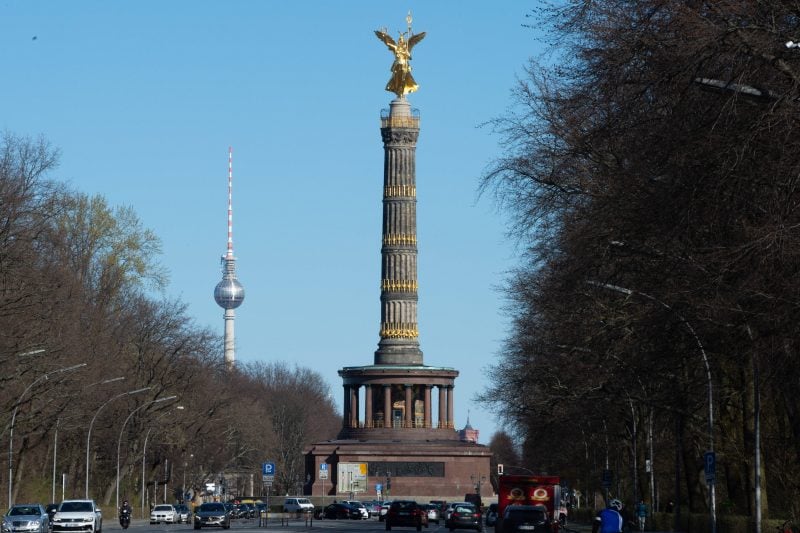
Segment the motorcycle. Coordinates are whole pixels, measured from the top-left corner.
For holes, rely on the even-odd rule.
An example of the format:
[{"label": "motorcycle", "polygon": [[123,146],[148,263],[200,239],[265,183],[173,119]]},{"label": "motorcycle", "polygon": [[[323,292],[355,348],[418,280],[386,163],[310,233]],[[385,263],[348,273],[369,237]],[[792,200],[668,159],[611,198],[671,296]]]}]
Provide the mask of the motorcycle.
[{"label": "motorcycle", "polygon": [[120,512],[119,521],[120,525],[123,529],[127,529],[130,524],[131,516],[130,510],[126,509],[122,509]]}]

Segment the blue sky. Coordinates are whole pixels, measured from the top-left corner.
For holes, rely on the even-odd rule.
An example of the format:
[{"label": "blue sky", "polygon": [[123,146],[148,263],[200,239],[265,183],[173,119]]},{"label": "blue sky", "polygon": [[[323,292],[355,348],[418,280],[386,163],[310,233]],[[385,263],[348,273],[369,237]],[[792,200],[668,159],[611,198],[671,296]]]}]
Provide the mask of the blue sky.
[{"label": "blue sky", "polygon": [[539,53],[534,31],[523,26],[534,2],[517,0],[499,3],[467,0],[370,1],[72,1],[6,0],[0,4],[0,60],[5,79],[0,88],[0,127],[17,134],[42,135],[62,151],[61,165],[54,176],[84,193],[104,195],[112,205],[130,205],[163,242],[162,262],[171,273],[167,296],[185,301],[198,324],[223,331],[222,309],[213,300],[213,289],[221,278],[219,258],[225,252],[227,229],[227,149],[234,146],[234,243],[238,276],[247,293],[236,319],[237,361],[284,360],[315,368],[328,379],[334,398],[341,404],[342,391],[338,368],[371,364],[378,340],[383,147],[378,118],[394,96],[384,90],[393,56],[372,32],[385,25],[392,35],[405,28],[405,14],[412,9],[414,30],[428,35],[414,50],[412,65],[420,90],[408,97],[422,117],[417,152],[420,342],[426,365],[457,367],[455,418],[459,428],[469,419],[485,444],[501,423],[471,398],[488,384],[487,367],[496,357],[508,327],[498,286],[517,259],[513,243],[506,238],[504,220],[490,198],[477,198],[478,178],[491,160],[501,154],[498,137],[481,124],[503,113],[511,104],[510,92],[529,57]]}]

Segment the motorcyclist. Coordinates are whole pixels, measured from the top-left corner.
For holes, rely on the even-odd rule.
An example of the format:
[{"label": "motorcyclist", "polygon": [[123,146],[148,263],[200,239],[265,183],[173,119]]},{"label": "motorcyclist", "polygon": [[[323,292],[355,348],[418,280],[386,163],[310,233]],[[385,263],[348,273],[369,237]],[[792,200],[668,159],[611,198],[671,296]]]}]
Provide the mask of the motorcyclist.
[{"label": "motorcyclist", "polygon": [[612,499],[606,508],[598,512],[593,523],[592,529],[592,533],[621,533],[623,530],[624,520],[621,512],[623,507],[622,502],[618,499]]},{"label": "motorcyclist", "polygon": [[119,509],[119,518],[120,526],[124,529],[128,529],[132,515],[132,508],[127,500],[123,500],[123,501]]},{"label": "motorcyclist", "polygon": [[132,513],[132,508],[129,503],[128,500],[123,500],[119,510],[120,515],[122,515],[126,514],[131,515]]}]

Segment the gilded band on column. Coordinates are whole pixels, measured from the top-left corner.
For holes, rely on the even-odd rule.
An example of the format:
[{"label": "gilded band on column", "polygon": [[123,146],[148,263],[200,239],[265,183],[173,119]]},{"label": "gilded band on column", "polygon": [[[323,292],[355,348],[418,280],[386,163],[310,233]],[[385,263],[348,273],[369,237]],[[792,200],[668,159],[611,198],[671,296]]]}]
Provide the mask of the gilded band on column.
[{"label": "gilded band on column", "polygon": [[417,238],[415,234],[404,234],[390,233],[383,236],[383,245],[417,245]]},{"label": "gilded band on column", "polygon": [[395,185],[393,186],[386,186],[384,189],[384,197],[388,198],[395,197],[416,197],[416,187],[412,185]]},{"label": "gilded band on column", "polygon": [[420,116],[386,116],[380,118],[381,128],[408,128],[419,129],[420,125]]},{"label": "gilded band on column", "polygon": [[385,338],[415,338],[419,337],[417,323],[382,323],[380,331],[380,337]]},{"label": "gilded band on column", "polygon": [[381,279],[381,290],[394,292],[398,291],[409,292],[416,292],[418,289],[418,283],[414,280],[403,280]]}]

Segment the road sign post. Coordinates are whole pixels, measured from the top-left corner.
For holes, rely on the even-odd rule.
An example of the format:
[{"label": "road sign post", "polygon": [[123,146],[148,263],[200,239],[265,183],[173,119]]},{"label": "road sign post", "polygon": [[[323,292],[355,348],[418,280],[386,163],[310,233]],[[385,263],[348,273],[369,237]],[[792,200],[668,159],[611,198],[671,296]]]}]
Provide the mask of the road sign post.
[{"label": "road sign post", "polygon": [[716,469],[715,452],[710,451],[704,453],[704,469],[706,482],[710,485],[715,483],[715,471]]},{"label": "road sign post", "polygon": [[328,477],[328,463],[320,463],[319,478],[322,482],[322,507],[323,513],[325,506],[325,481]]}]

